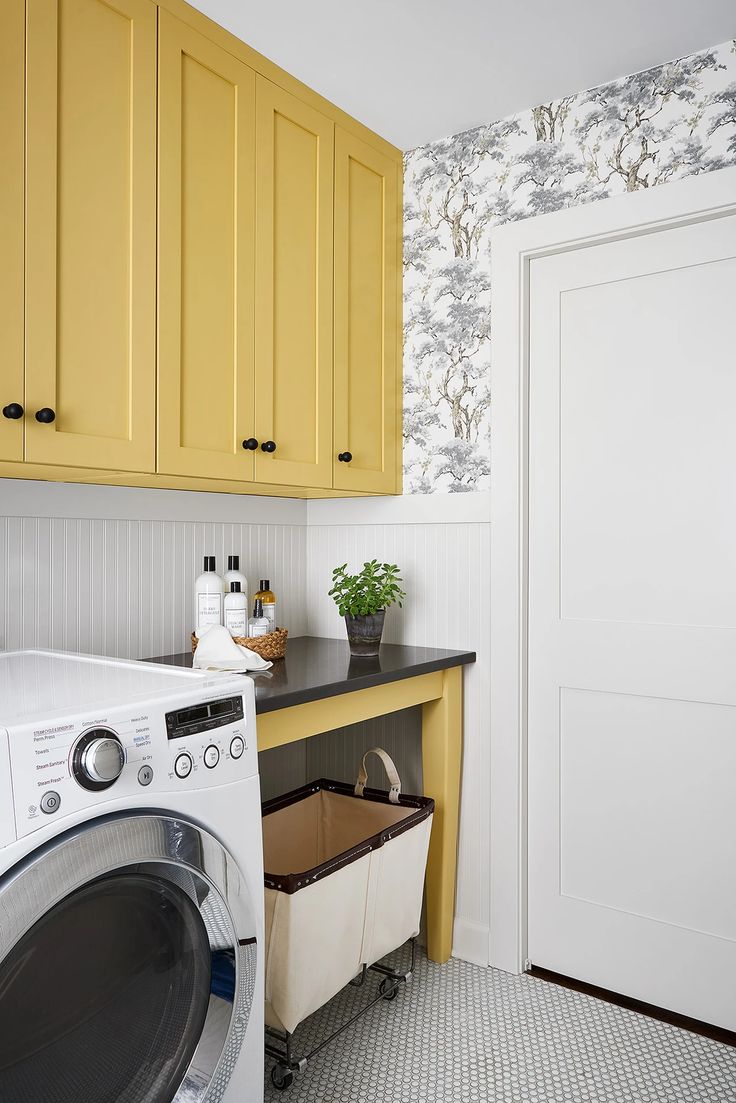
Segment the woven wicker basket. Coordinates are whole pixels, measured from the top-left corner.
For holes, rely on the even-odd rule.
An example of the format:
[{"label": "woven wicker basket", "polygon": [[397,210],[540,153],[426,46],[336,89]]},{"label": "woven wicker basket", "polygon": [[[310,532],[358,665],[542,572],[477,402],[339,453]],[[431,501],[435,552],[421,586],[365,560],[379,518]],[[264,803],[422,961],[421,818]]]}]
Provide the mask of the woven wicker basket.
[{"label": "woven wicker basket", "polygon": [[[271,661],[285,657],[288,632],[286,628],[276,628],[273,632],[257,637],[233,637],[235,643],[255,652],[265,659]],[[192,654],[196,651],[198,641],[194,631],[191,636]]]}]

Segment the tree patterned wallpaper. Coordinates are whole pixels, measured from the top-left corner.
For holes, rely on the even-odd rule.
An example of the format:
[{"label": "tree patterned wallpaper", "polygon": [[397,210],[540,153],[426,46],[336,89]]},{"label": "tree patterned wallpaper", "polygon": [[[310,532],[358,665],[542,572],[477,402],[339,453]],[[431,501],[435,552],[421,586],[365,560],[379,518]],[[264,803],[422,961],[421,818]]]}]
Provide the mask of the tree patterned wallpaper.
[{"label": "tree patterned wallpaper", "polygon": [[494,227],[504,223],[736,164],[736,40],[708,50],[416,149],[405,156],[405,230],[404,437],[405,493],[464,492],[489,488],[492,393],[491,357],[492,333],[491,245]]}]

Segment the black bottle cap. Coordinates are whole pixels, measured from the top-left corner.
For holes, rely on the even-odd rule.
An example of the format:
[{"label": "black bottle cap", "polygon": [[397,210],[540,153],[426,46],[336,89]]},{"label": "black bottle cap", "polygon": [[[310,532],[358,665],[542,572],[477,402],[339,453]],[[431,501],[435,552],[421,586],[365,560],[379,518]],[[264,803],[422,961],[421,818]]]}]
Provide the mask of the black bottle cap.
[{"label": "black bottle cap", "polygon": [[209,571],[214,572],[216,568],[215,565],[216,561],[214,556],[204,556],[204,571],[207,572]]},{"label": "black bottle cap", "polygon": [[231,583],[230,592],[239,593],[241,592],[241,583],[238,581],[232,581]]},{"label": "black bottle cap", "polygon": [[256,597],[254,605],[254,614],[253,614],[255,618],[262,618],[263,616],[262,600]]},{"label": "black bottle cap", "polygon": [[228,570],[239,570],[239,555],[228,555]]},{"label": "black bottle cap", "polygon": [[266,579],[261,579],[259,588],[261,591],[270,590],[270,580]]}]

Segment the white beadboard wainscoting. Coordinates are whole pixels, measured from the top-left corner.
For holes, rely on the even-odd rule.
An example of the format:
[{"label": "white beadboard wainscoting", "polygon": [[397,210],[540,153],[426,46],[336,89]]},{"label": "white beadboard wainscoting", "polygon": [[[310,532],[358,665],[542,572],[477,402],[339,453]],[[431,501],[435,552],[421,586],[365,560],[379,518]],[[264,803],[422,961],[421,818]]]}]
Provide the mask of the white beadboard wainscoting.
[{"label": "white beadboard wainscoting", "polygon": [[[465,725],[457,903],[453,953],[463,959],[485,965],[489,962],[489,903],[490,656],[490,496],[487,492],[450,495],[408,496],[402,498],[312,501],[308,503],[307,586],[307,621],[309,634],[343,638],[345,629],[336,608],[323,597],[330,588],[331,568],[347,561],[353,571],[369,558],[395,562],[401,567],[407,598],[403,609],[393,608],[387,613],[384,641],[477,651],[477,663],[465,668]],[[398,715],[351,728],[346,742],[327,735],[311,741],[306,755],[309,776],[350,777],[364,748],[383,742],[398,755],[400,767],[408,774],[405,789],[418,776],[416,758],[419,747],[415,726]],[[404,724],[409,743],[397,739],[397,725]]]},{"label": "white beadboard wainscoting", "polygon": [[279,616],[296,636],[305,633],[306,513],[303,502],[228,495],[0,480],[0,565],[3,590],[0,617],[0,649],[41,647],[136,658],[187,650],[194,612],[193,587],[205,554],[215,554],[219,571],[224,570],[227,554],[239,554],[250,587],[262,577],[272,578],[280,601]]},{"label": "white beadboard wainscoting", "polygon": [[[397,562],[402,570],[407,597],[405,607],[388,611],[385,641],[475,650],[479,660],[465,672],[465,733],[458,889],[454,946],[456,956],[484,965],[489,961],[489,773],[490,500],[487,493],[311,501],[131,488],[0,480],[0,568],[1,572],[0,649],[43,647],[137,658],[187,649],[193,613],[193,584],[204,554],[215,554],[221,570],[228,554],[239,554],[251,587],[262,577],[270,577],[279,600],[279,619],[294,635],[313,634],[344,639],[345,627],[328,595],[332,567],[347,561],[354,570],[370,557]],[[406,712],[333,732],[261,755],[262,786],[265,799],[322,775],[351,781],[364,748],[381,743],[395,756],[407,791],[421,791],[420,710]]]}]

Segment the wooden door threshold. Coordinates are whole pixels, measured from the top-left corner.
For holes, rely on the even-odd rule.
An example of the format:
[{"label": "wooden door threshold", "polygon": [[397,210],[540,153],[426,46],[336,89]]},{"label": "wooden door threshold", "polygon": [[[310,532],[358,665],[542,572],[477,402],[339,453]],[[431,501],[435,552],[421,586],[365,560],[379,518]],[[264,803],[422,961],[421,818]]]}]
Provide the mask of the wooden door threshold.
[{"label": "wooden door threshold", "polygon": [[705,1037],[729,1046],[736,1047],[736,1031],[731,1031],[609,990],[536,966],[532,966],[525,972],[528,976],[555,984],[599,999]]}]

